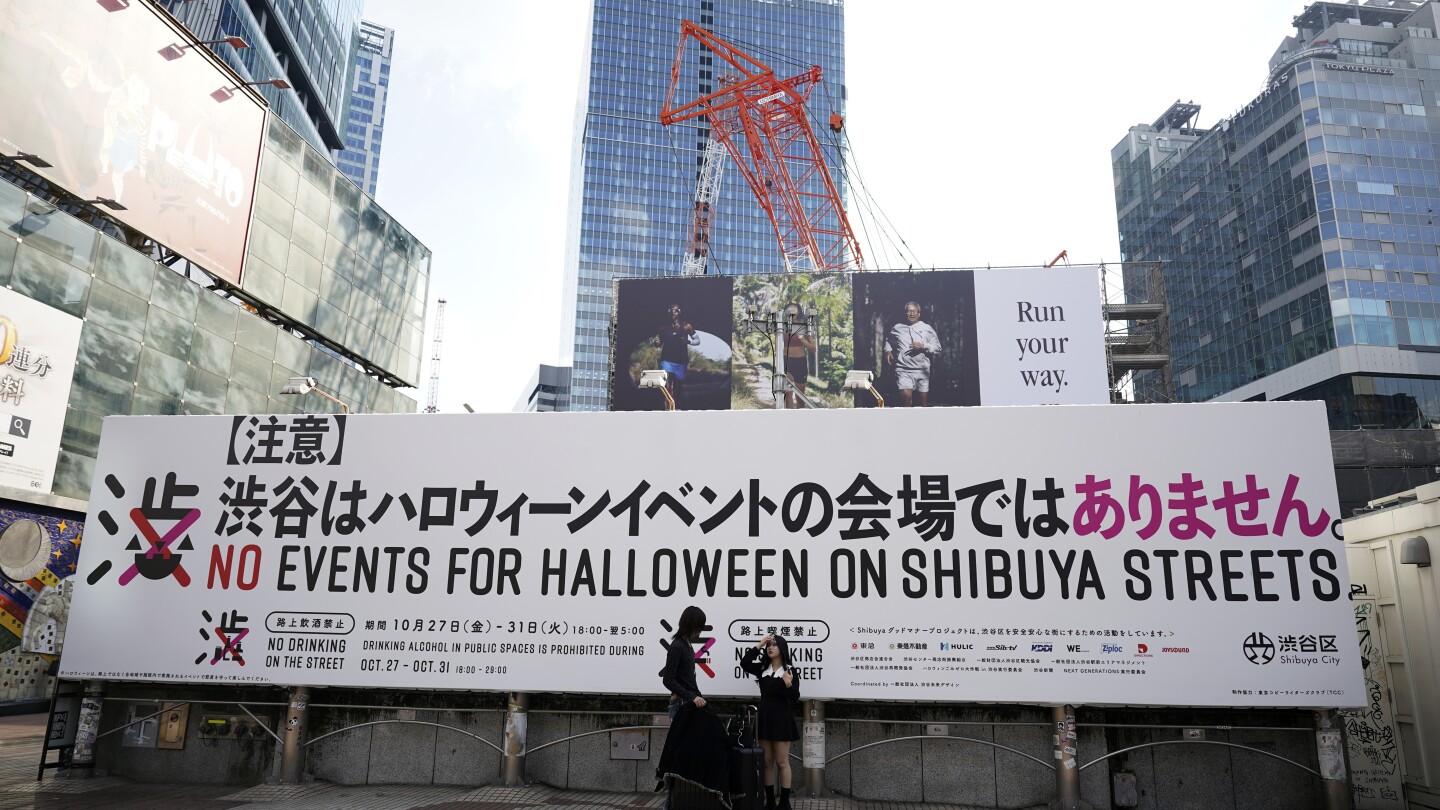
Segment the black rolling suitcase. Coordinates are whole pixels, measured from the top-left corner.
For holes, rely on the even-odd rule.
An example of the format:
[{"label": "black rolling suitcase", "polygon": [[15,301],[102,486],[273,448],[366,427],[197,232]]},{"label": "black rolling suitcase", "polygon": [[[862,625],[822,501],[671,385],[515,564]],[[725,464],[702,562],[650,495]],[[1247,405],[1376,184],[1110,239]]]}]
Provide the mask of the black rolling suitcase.
[{"label": "black rolling suitcase", "polygon": [[764,810],[763,784],[764,754],[757,741],[757,710],[755,706],[745,706],[739,715],[732,719],[729,732],[731,747],[731,768],[730,773],[732,810]]}]

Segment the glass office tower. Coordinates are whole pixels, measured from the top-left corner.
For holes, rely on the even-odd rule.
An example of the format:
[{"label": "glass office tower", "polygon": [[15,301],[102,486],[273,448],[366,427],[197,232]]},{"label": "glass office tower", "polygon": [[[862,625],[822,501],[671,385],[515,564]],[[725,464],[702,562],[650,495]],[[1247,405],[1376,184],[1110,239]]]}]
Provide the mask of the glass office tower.
[{"label": "glass office tower", "polygon": [[[677,47],[681,20],[691,20],[770,66],[780,78],[787,78],[819,64],[825,81],[811,93],[811,115],[835,184],[844,193],[838,138],[826,126],[831,112],[844,113],[844,12],[842,0],[594,0],[586,44],[588,72],[577,112],[567,246],[561,357],[572,362],[570,410],[605,410],[608,399],[612,282],[616,277],[678,275],[688,242],[697,177],[709,130],[702,119],[663,128],[658,121]],[[709,273],[734,274],[785,271],[774,229],[728,156],[720,202],[713,217]],[[688,46],[677,97],[688,101],[717,89],[728,66],[693,42]]]},{"label": "glass office tower", "polygon": [[332,156],[345,145],[342,135],[351,91],[351,73],[357,46],[363,0],[158,0],[159,5],[179,20],[200,40],[212,40],[239,35],[250,47],[240,50],[224,44],[209,46],[232,69],[254,81],[284,78],[291,87],[283,90],[267,85],[256,87],[276,114],[320,151]]},{"label": "glass office tower", "polygon": [[1440,47],[1434,3],[1395,2],[1384,6],[1321,2],[1308,5],[1271,61],[1264,91],[1245,107],[1207,130],[1194,127],[1198,106],[1177,102],[1152,124],[1133,127],[1111,153],[1128,300],[1165,299],[1169,311],[1170,369],[1139,373],[1134,390],[1140,401],[1175,400],[1319,399],[1327,402],[1332,430],[1359,427],[1420,427],[1440,422],[1440,98]]},{"label": "glass office tower", "polygon": [[337,166],[372,198],[376,196],[381,147],[395,30],[362,19],[345,137],[345,149],[340,152]]}]

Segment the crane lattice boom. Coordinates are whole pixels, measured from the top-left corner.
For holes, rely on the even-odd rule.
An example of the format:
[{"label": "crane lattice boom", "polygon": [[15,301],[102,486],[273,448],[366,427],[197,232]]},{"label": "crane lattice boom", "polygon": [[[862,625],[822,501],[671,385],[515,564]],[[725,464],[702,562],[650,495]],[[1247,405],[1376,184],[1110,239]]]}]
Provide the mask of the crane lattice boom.
[{"label": "crane lattice boom", "polygon": [[725,147],[714,139],[708,139],[697,183],[693,213],[690,245],[682,265],[682,275],[705,275],[709,256],[711,232],[710,221],[719,198],[725,160]]},{"label": "crane lattice boom", "polygon": [[[804,107],[822,72],[819,66],[788,79],[778,79],[769,67],[689,21],[684,21],[660,121],[666,126],[703,116],[710,124],[713,138],[726,148],[772,223],[789,272],[863,269],[863,257]],[[676,107],[676,93],[687,44],[692,38],[739,73],[721,77],[719,90]]]},{"label": "crane lattice boom", "polygon": [[427,404],[423,413],[438,413],[438,402],[439,374],[443,333],[443,319],[446,299],[440,298],[438,302],[435,325],[436,331],[432,346],[432,356],[431,371],[428,386]]}]

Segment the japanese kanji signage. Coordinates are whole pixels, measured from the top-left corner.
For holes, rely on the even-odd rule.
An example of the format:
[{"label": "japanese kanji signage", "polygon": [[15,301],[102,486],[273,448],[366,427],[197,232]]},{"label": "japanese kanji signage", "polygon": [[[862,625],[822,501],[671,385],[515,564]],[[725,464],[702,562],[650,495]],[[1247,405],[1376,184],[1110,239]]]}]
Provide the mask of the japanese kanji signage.
[{"label": "japanese kanji signage", "polygon": [[0,286],[0,485],[36,492],[50,493],[53,481],[75,367],[82,322],[75,317]]},{"label": "japanese kanji signage", "polygon": [[673,622],[688,603],[704,607],[711,627],[695,647],[704,693],[751,695],[737,659],[767,632],[788,637],[805,696],[831,698],[1219,706],[1356,706],[1364,701],[1323,406],[1318,403],[1237,404],[672,413],[668,414],[112,417],[105,423],[62,667],[69,678],[654,694]]}]

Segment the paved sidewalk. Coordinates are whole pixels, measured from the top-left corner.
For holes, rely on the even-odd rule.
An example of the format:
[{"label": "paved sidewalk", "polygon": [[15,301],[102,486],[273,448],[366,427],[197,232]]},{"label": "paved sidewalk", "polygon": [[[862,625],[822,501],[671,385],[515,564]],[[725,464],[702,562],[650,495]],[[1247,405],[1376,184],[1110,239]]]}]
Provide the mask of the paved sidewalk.
[{"label": "paved sidewalk", "polygon": [[[660,808],[663,801],[660,795],[557,790],[541,786],[522,788],[379,785],[347,786],[319,783],[296,786],[262,785],[251,787],[138,783],[114,776],[89,779],[58,779],[54,770],[47,771],[43,782],[35,782],[46,719],[45,715],[0,717],[0,810],[86,810],[102,808],[120,810],[227,810],[232,807],[265,810],[647,810]],[[967,810],[954,805],[866,802],[838,798],[794,801],[795,810]]]}]

